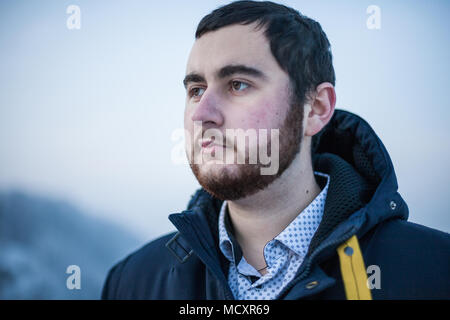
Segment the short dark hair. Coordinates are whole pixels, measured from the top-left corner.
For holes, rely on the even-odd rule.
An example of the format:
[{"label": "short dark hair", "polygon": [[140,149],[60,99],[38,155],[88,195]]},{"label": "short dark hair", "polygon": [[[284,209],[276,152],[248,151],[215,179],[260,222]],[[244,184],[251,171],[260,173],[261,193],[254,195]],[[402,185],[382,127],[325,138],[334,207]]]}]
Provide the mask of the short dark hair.
[{"label": "short dark hair", "polygon": [[282,69],[289,75],[297,103],[301,106],[305,103],[307,94],[323,82],[329,82],[335,86],[335,75],[332,60],[332,56],[329,42],[319,23],[303,15],[296,10],[286,6],[268,1],[259,2],[255,1],[236,1],[216,9],[202,19],[197,28],[195,35],[196,40],[206,33],[229,25],[236,24],[247,25],[258,21],[257,28],[266,27],[265,34],[270,43],[271,52]]}]

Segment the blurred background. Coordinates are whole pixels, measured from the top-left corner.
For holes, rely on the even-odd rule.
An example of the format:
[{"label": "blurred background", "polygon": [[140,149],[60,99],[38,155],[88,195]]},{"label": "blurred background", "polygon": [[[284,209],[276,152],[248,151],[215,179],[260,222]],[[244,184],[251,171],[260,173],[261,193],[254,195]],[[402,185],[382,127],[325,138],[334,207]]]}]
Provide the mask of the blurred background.
[{"label": "blurred background", "polygon": [[[98,299],[108,268],[150,240],[174,230],[167,218],[169,214],[182,211],[198,185],[187,164],[180,164],[173,160],[174,146],[181,144],[171,135],[183,127],[184,93],[182,81],[196,26],[202,17],[226,1],[90,1],[86,0],[58,1],[1,0],[0,5],[0,299]],[[410,0],[388,1],[303,1],[281,1],[319,21],[331,42],[337,79],[337,107],[351,111],[366,119],[383,141],[393,161],[399,184],[399,191],[409,205],[410,220],[449,233],[450,226],[448,190],[450,154],[447,140],[450,102],[447,85],[450,68],[449,56],[450,2],[445,0],[417,1]],[[69,290],[66,286],[68,265],[78,265],[81,271],[81,290]],[[367,23],[372,14],[366,11],[371,4],[380,9],[379,29],[368,28]],[[79,28],[73,28],[73,11],[66,12],[71,4],[79,7]]]}]

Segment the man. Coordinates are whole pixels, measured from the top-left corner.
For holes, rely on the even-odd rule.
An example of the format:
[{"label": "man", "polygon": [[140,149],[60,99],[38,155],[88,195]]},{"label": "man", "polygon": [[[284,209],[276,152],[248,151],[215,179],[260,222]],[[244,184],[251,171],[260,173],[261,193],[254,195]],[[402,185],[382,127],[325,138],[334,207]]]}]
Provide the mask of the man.
[{"label": "man", "polygon": [[[397,183],[392,163],[384,146],[369,125],[355,114],[335,109],[335,78],[329,41],[318,23],[285,6],[269,2],[238,1],[220,8],[203,18],[196,31],[196,39],[189,57],[184,82],[186,89],[185,128],[187,132],[187,154],[193,172],[202,187],[192,198],[186,211],[168,217],[179,231],[153,241],[120,262],[110,270],[102,294],[103,299],[392,299],[449,298],[450,242],[449,234],[407,222],[408,207],[397,191]],[[276,162],[274,174],[262,174],[268,162],[249,162],[251,151],[264,149],[270,151],[270,161]],[[244,135],[245,144],[236,146],[228,134],[230,129],[261,133],[256,140]],[[232,161],[225,161],[217,156],[227,154]]]}]

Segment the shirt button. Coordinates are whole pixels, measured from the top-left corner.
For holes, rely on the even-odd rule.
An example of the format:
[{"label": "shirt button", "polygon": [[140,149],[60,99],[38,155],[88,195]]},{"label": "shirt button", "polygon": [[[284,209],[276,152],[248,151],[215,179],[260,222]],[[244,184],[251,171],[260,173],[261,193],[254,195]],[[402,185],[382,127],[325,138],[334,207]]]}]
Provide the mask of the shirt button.
[{"label": "shirt button", "polygon": [[311,289],[315,288],[318,284],[318,281],[313,281],[309,282],[306,286],[305,285],[306,289]]}]

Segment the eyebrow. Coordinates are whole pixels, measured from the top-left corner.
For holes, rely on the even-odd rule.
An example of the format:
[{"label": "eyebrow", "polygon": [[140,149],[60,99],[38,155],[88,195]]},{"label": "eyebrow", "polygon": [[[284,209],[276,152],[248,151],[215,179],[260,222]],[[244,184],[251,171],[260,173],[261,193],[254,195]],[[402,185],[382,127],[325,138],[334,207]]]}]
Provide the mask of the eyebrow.
[{"label": "eyebrow", "polygon": [[183,81],[183,84],[186,89],[188,85],[188,84],[192,82],[194,83],[205,82],[205,81],[204,77],[198,74],[194,73],[189,73],[191,74],[186,75]]},{"label": "eyebrow", "polygon": [[[243,65],[229,65],[222,67],[216,74],[217,79],[222,79],[237,74],[243,74],[252,76],[258,78],[262,79],[266,79],[267,77],[263,72],[255,68]],[[184,87],[186,88],[188,84],[192,82],[196,83],[201,82],[206,82],[203,76],[194,72],[192,72],[185,76],[183,83]]]}]

